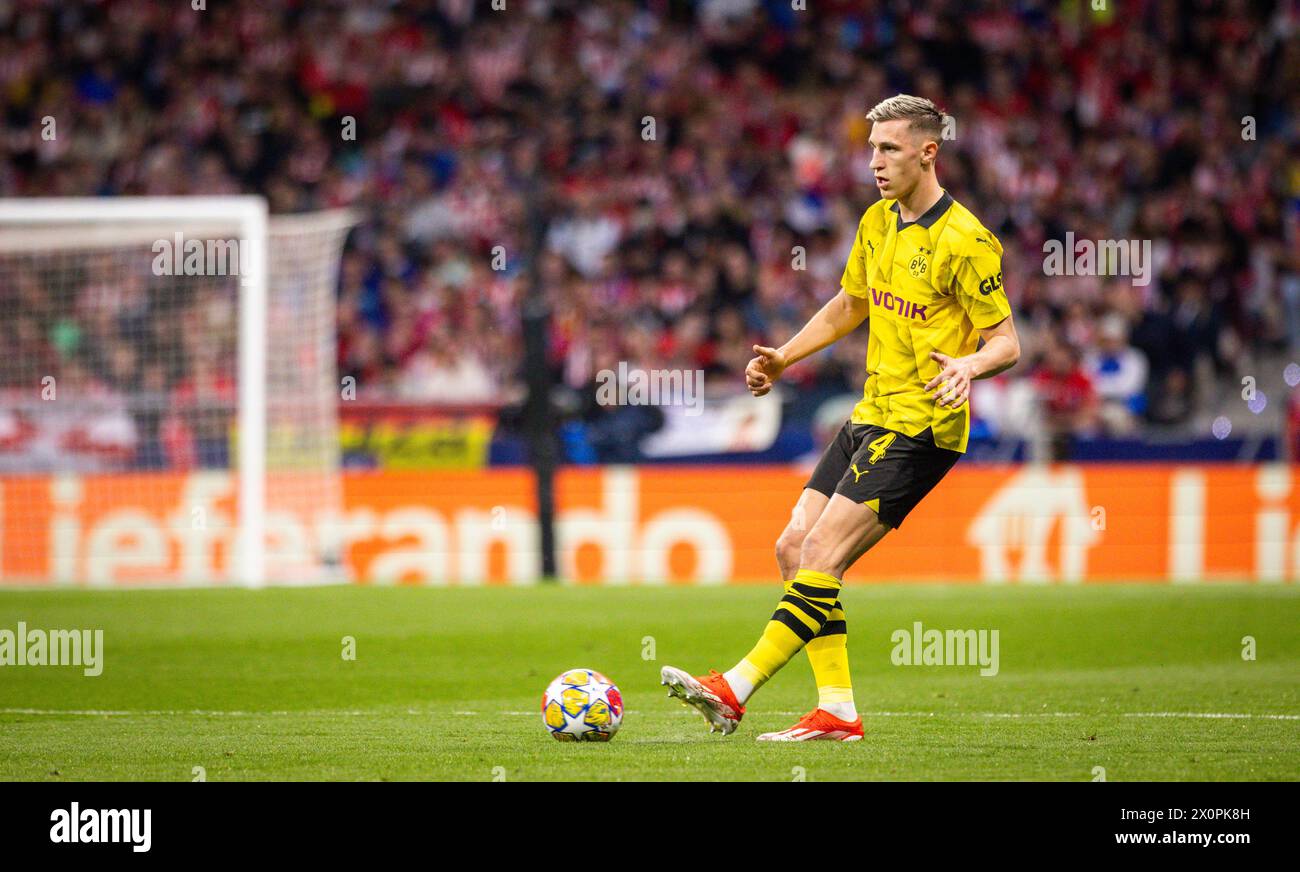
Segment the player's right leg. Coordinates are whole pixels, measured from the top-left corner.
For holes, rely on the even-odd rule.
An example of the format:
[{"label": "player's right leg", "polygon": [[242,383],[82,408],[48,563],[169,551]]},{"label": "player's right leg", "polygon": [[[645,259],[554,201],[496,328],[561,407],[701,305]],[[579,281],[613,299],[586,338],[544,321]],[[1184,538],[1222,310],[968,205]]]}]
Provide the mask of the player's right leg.
[{"label": "player's right leg", "polygon": [[807,536],[802,551],[801,566],[753,648],[727,674],[710,676],[711,689],[735,715],[731,727],[743,713],[743,705],[756,689],[764,684],[810,641],[815,638],[827,621],[838,599],[843,572],[854,560],[877,542],[889,530],[871,507],[851,501],[837,492]]},{"label": "player's right leg", "polygon": [[[694,676],[676,667],[666,666],[661,669],[661,683],[669,687],[669,695],[697,709],[709,723],[711,731],[721,731],[726,735],[734,731],[744,712],[743,699],[738,698],[724,676],[712,670],[708,675]],[[829,495],[806,486],[792,511],[790,520],[777,541],[776,552],[787,594],[798,570],[804,540],[829,501]],[[847,682],[847,663],[843,663],[843,679],[837,676],[835,680]],[[810,647],[810,657],[815,667],[826,658],[815,658]],[[838,625],[842,634],[843,623],[842,610]]]},{"label": "player's right leg", "polygon": [[[788,597],[797,571],[805,537],[817,521],[842,477],[849,467],[860,440],[855,437],[863,431],[846,422],[825,452],[794,508],[789,522],[777,541],[776,551]],[[738,697],[727,677],[713,670],[706,675],[695,676],[671,665],[661,668],[661,683],[669,688],[669,695],[697,709],[710,724],[711,731],[721,731],[726,735],[734,731],[744,713],[743,703],[756,686],[732,675],[745,697]],[[847,676],[846,662],[842,673]],[[841,616],[838,626],[843,626]]]},{"label": "player's right leg", "polygon": [[762,685],[825,626],[839,597],[843,572],[854,559],[877,542],[888,530],[871,508],[852,501],[836,493],[804,540],[800,567],[756,646],[736,667],[740,684],[728,672],[726,678],[743,702],[751,689]]},{"label": "player's right leg", "polygon": [[[861,736],[861,728],[854,701],[847,649],[847,620],[842,605],[838,599],[818,634],[805,646],[818,692],[818,707],[789,730],[760,735],[761,740],[784,740],[788,734],[809,735],[813,733],[835,737]],[[834,479],[815,475],[803,492],[791,515],[791,519],[777,541],[777,558],[788,593],[800,565],[803,544],[808,532],[825,510],[835,486],[843,474],[842,469]],[[814,717],[818,720],[815,724],[803,723]],[[817,490],[815,486],[824,487],[828,492]],[[816,715],[820,710],[830,717]]]},{"label": "player's right leg", "polygon": [[826,493],[814,488],[811,483],[805,487],[791,513],[791,518],[777,540],[776,547],[776,556],[783,580],[787,584],[792,580],[799,567],[803,544],[808,532],[820,517],[829,501],[835,485],[839,480],[837,476]]},{"label": "player's right leg", "polygon": [[805,539],[796,579],[781,606],[789,613],[782,616],[780,608],[763,636],[773,650],[763,650],[763,641],[744,661],[769,677],[781,664],[783,632],[773,625],[779,620],[794,636],[786,640],[792,644],[805,643],[818,680],[819,705],[788,729],[759,735],[760,741],[860,740],[864,731],[852,701],[852,692],[848,674],[847,637],[842,626],[834,626],[844,613],[838,606],[839,585],[847,568],[884,537],[891,527],[881,522],[875,510],[837,493],[830,501]]},{"label": "player's right leg", "polygon": [[[913,437],[880,428],[866,430],[847,474],[841,480],[834,495],[803,542],[798,578],[819,590],[805,591],[796,589],[794,593],[818,593],[821,586],[838,584],[845,571],[891,529],[898,527],[913,508],[937,485],[961,455],[936,446],[927,430]],[[861,724],[853,710],[838,712],[824,702],[789,729],[776,734],[764,734],[761,739],[788,741],[827,739],[851,740],[861,735]],[[813,649],[826,643],[819,636],[808,641],[809,654],[815,660],[821,655]],[[822,625],[823,631],[834,621],[833,613]],[[812,602],[825,602],[825,598],[813,597]],[[843,663],[847,676],[847,657]]]},{"label": "player's right leg", "polygon": [[661,670],[661,684],[668,687],[669,695],[696,709],[710,725],[710,732],[721,731],[725,736],[735,731],[745,711],[743,704],[738,700],[723,675],[712,669],[708,675],[698,677],[672,666],[664,666]]}]

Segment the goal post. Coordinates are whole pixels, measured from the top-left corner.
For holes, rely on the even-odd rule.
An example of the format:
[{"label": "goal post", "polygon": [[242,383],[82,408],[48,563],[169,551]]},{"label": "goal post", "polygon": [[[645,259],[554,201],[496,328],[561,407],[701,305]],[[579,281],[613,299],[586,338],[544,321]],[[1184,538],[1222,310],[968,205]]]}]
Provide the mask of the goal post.
[{"label": "goal post", "polygon": [[[78,516],[57,530],[58,505],[33,513],[57,519],[24,537],[21,503],[2,493],[0,577],[95,583],[119,578],[164,583],[236,582],[253,587],[273,580],[296,582],[337,580],[338,560],[328,518],[339,513],[335,292],[344,238],[356,219],[348,210],[271,217],[262,196],[223,197],[53,198],[0,200],[0,299],[10,320],[0,337],[15,353],[0,368],[0,481],[44,476],[52,504],[116,486],[133,492],[122,496],[119,514],[161,504],[149,489],[175,488],[175,478],[187,476],[189,492],[203,492],[211,475],[233,478],[234,523],[211,532],[207,498],[194,500],[190,530],[160,558],[156,532],[120,519],[126,559],[112,528],[83,529],[96,519]],[[170,523],[184,527],[182,505]],[[94,496],[99,503],[116,501],[112,493]],[[279,562],[268,565],[268,541]]]}]

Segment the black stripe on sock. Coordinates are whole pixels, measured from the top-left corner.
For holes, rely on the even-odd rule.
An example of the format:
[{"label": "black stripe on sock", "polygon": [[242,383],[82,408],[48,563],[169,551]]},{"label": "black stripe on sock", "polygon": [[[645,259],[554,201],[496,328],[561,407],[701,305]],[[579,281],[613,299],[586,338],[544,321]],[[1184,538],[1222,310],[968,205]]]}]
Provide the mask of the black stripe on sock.
[{"label": "black stripe on sock", "polygon": [[794,606],[822,625],[827,619],[831,609],[830,605],[823,606],[817,603],[811,603],[807,600],[793,595],[782,596],[781,602]]},{"label": "black stripe on sock", "polygon": [[815,632],[795,616],[784,609],[779,609],[772,615],[772,620],[782,623],[799,637],[805,644],[815,638]]},{"label": "black stripe on sock", "polygon": [[847,626],[845,621],[827,621],[822,628],[817,637],[823,637],[838,634],[845,635],[847,632]]},{"label": "black stripe on sock", "polygon": [[835,600],[838,596],[839,588],[819,587],[804,584],[794,581],[791,585],[791,590],[811,599],[823,600],[828,599]]}]

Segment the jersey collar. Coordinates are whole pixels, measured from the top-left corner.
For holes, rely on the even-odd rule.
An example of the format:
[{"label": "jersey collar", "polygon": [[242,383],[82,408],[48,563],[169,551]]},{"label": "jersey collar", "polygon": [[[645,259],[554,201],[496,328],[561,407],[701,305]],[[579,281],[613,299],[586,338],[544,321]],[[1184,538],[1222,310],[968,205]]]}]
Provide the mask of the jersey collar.
[{"label": "jersey collar", "polygon": [[897,200],[889,207],[897,216],[897,230],[901,231],[914,224],[926,229],[930,228],[948,209],[954,203],[953,199],[948,192],[944,191],[942,197],[926,212],[913,222],[906,222],[902,219],[899,205]]}]

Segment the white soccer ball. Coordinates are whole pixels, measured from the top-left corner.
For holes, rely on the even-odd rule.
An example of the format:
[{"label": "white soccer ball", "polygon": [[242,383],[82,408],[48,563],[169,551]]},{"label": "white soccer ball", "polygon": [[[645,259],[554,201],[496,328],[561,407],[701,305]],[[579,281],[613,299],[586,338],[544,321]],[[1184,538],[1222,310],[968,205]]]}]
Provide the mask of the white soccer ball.
[{"label": "white soccer ball", "polygon": [[567,670],[550,683],[543,696],[542,705],[543,723],[554,738],[561,741],[609,741],[620,727],[624,710],[621,692],[605,675],[590,669],[579,668]]}]

